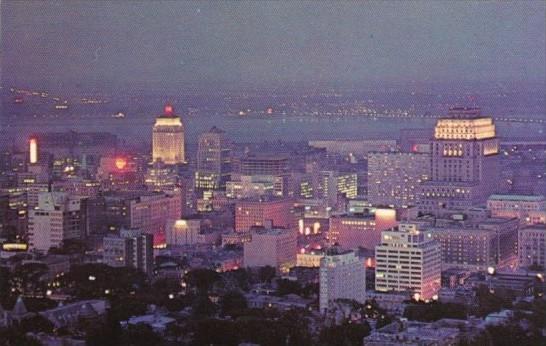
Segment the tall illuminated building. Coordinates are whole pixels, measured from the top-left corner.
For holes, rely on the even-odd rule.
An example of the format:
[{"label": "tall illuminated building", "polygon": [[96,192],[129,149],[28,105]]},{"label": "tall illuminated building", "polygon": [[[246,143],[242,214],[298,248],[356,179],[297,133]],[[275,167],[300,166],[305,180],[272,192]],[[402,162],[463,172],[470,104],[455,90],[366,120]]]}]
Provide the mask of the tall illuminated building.
[{"label": "tall illuminated building", "polygon": [[451,108],[447,116],[437,121],[432,142],[431,180],[423,184],[419,203],[421,211],[428,212],[434,212],[440,209],[463,208],[486,202],[489,196],[495,192],[500,179],[498,161],[499,141],[496,135],[495,126],[491,117],[483,116],[478,108],[458,108]]},{"label": "tall illuminated building", "polygon": [[231,171],[231,146],[225,135],[225,132],[213,126],[209,131],[200,135],[198,143],[197,162],[197,170],[195,174],[195,186],[197,190],[215,190],[225,188],[226,183],[229,179]]},{"label": "tall illuminated building", "polygon": [[331,248],[327,252],[325,256],[320,259],[319,279],[320,281],[319,287],[320,291],[319,298],[319,308],[321,313],[326,312],[331,302],[337,299],[350,299],[355,300],[361,303],[365,303],[366,287],[366,275],[364,263],[353,251],[341,251],[335,248]]},{"label": "tall illuminated building", "polygon": [[185,163],[185,156],[184,127],[180,117],[174,114],[173,107],[170,105],[165,105],[163,114],[157,117],[153,130],[152,144],[153,148],[152,158],[154,162],[161,161],[166,164],[178,164]]},{"label": "tall illuminated building", "polygon": [[36,164],[38,161],[38,143],[36,138],[31,138],[29,142],[29,162],[32,164]]},{"label": "tall illuminated building", "polygon": [[419,230],[416,224],[400,224],[398,228],[382,232],[381,244],[375,247],[376,268],[375,285],[376,291],[383,292],[395,291],[404,292],[411,292],[416,300],[430,300],[437,294],[441,283],[441,262],[442,258],[440,244],[433,239],[431,232],[424,232]]}]

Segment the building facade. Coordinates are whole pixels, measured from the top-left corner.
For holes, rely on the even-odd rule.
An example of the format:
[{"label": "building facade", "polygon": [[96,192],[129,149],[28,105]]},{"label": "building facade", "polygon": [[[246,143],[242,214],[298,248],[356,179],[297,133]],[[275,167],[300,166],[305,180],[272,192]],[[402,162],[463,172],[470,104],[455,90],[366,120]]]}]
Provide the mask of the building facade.
[{"label": "building facade", "polygon": [[213,126],[209,131],[200,135],[198,141],[197,164],[197,169],[195,173],[195,186],[196,190],[213,190],[224,189],[226,183],[229,179],[232,167],[231,156],[231,146],[225,135],[225,132]]},{"label": "building facade", "polygon": [[431,232],[420,231],[415,224],[402,223],[395,229],[383,232],[381,244],[375,247],[376,263],[376,269],[375,290],[381,292],[396,291],[411,292],[416,300],[430,300],[436,296],[441,286],[441,252],[440,245],[433,238]]},{"label": "building facade", "polygon": [[368,156],[368,201],[373,205],[382,205],[398,207],[413,206],[417,204],[421,183],[429,180],[431,167],[431,158],[429,154],[413,153],[370,153]]},{"label": "building facade", "polygon": [[369,249],[374,249],[381,241],[381,232],[390,228],[395,227],[398,223],[396,219],[396,211],[393,209],[379,209],[374,209],[370,212],[362,214],[348,214],[334,215],[329,218],[328,243],[332,246],[337,245],[345,249],[354,249],[358,247],[363,247]]},{"label": "building facade", "polygon": [[133,229],[122,229],[119,235],[108,236],[103,238],[103,260],[105,264],[115,267],[132,267],[150,275],[153,270],[153,235],[144,233],[142,231]]},{"label": "building facade", "polygon": [[39,194],[37,207],[29,211],[28,233],[29,243],[29,249],[46,252],[53,247],[60,247],[63,241],[69,239],[78,239],[85,236],[87,223],[86,219],[82,212],[82,199],[59,192],[48,192]]},{"label": "building facade", "polygon": [[244,263],[245,267],[255,267],[270,266],[284,272],[296,264],[297,244],[297,235],[295,230],[283,229],[263,229],[252,232],[250,241],[244,243]]},{"label": "building facade", "polygon": [[493,217],[518,218],[522,224],[527,225],[542,224],[546,224],[546,200],[544,196],[540,195],[500,195],[496,194],[491,196],[490,196],[487,202],[487,209],[490,210]]},{"label": "building facade", "polygon": [[155,124],[153,128],[152,141],[152,155],[153,161],[161,161],[166,164],[180,164],[186,162],[185,153],[185,140],[184,127],[180,117],[174,114],[172,106],[168,105],[164,107],[164,113],[156,118]]},{"label": "building facade", "polygon": [[332,302],[337,299],[350,299],[355,300],[361,303],[365,303],[366,287],[366,275],[364,263],[353,251],[337,251],[332,247],[320,261],[319,278],[319,304],[320,312],[324,313]]},{"label": "building facade", "polygon": [[295,218],[292,212],[293,204],[293,200],[288,198],[261,198],[259,199],[252,199],[240,200],[236,202],[235,211],[235,232],[242,232],[249,231],[252,227],[259,226],[264,226],[270,222],[275,227],[280,227],[290,229],[295,229]]},{"label": "building facade", "polygon": [[451,108],[447,116],[437,121],[432,142],[432,154],[431,179],[422,185],[419,202],[420,209],[424,212],[436,212],[441,209],[464,208],[484,203],[490,195],[496,192],[500,180],[498,159],[499,144],[494,123],[491,117],[482,116],[480,110],[476,108],[458,108]]},{"label": "building facade", "polygon": [[518,253],[519,257],[519,267],[528,267],[534,265],[540,266],[544,270],[546,267],[546,225],[534,225],[536,226],[526,227],[518,231],[518,243],[519,249]]}]

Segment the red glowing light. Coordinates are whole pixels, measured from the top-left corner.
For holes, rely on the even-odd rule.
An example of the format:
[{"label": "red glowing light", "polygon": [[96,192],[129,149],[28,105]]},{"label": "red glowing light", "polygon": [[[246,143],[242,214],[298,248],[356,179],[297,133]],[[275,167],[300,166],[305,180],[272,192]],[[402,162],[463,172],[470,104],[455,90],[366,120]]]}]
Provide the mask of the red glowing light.
[{"label": "red glowing light", "polygon": [[117,169],[121,170],[125,168],[127,164],[127,160],[124,158],[119,157],[121,158],[116,158],[115,163],[115,165]]},{"label": "red glowing light", "polygon": [[168,104],[166,106],[165,104],[164,110],[164,114],[168,115],[172,115],[173,113],[173,106]]}]

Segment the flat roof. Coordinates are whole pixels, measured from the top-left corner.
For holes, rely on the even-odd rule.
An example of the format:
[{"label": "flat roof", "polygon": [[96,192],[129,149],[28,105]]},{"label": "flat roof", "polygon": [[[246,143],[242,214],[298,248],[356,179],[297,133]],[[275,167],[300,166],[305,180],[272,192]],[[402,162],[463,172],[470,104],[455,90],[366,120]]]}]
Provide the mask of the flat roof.
[{"label": "flat roof", "polygon": [[489,200],[493,200],[514,201],[520,201],[533,202],[537,202],[544,201],[545,197],[541,195],[506,195],[494,194],[489,197]]}]

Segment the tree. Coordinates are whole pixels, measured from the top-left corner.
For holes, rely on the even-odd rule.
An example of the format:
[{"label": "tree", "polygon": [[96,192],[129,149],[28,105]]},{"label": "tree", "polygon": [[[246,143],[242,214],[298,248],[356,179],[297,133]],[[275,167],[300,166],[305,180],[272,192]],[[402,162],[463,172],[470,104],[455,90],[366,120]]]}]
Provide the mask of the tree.
[{"label": "tree", "polygon": [[276,274],[276,270],[274,267],[268,266],[263,266],[265,267],[260,267],[259,270],[258,275],[260,282],[271,283]]},{"label": "tree", "polygon": [[40,342],[34,338],[29,336],[22,332],[18,329],[11,327],[13,328],[0,329],[0,346],[20,346],[18,345],[25,346],[41,346]]},{"label": "tree", "polygon": [[196,321],[193,327],[194,333],[194,339],[192,344],[199,345],[224,345],[229,346],[234,345],[238,345],[240,341],[235,324],[235,322],[224,320],[210,319]]},{"label": "tree", "polygon": [[324,345],[341,345],[345,346],[362,345],[363,338],[369,335],[371,328],[366,322],[362,324],[346,322],[340,325],[336,325],[329,327],[325,327],[321,332],[319,336],[319,344]]},{"label": "tree", "polygon": [[45,277],[48,271],[47,265],[42,263],[31,262],[29,263],[21,264],[16,267],[11,277],[10,284],[16,295],[20,294],[41,295],[45,293],[46,287]]},{"label": "tree", "polygon": [[114,268],[103,264],[85,264],[71,267],[70,272],[64,275],[61,280],[61,286],[73,295],[80,299],[84,299],[97,298],[112,295],[128,295],[130,292],[139,290],[147,285],[147,279],[145,274],[133,268],[119,267]]},{"label": "tree", "polygon": [[427,322],[436,321],[443,318],[462,319],[466,319],[466,309],[464,305],[452,303],[448,303],[430,302],[432,303],[408,305],[405,309],[404,316],[410,320],[414,320]]},{"label": "tree", "polygon": [[162,345],[164,344],[164,340],[160,335],[153,331],[151,327],[145,324],[139,324],[135,325],[129,325],[128,328],[123,331],[121,339],[121,345],[139,346]]},{"label": "tree", "polygon": [[37,333],[41,332],[48,333],[52,333],[54,329],[54,325],[50,321],[44,317],[40,315],[34,315],[34,316],[26,318],[20,321],[19,325],[19,329],[24,333],[32,332]]},{"label": "tree", "polygon": [[511,304],[507,302],[497,295],[490,292],[487,286],[482,285],[478,287],[476,293],[477,301],[478,305],[476,309],[475,314],[480,317],[483,317],[493,312],[497,312],[505,308],[511,307]]},{"label": "tree", "polygon": [[246,299],[243,294],[237,291],[230,291],[221,298],[220,303],[220,310],[222,316],[233,316],[242,314],[247,308],[247,303]]},{"label": "tree", "polygon": [[302,293],[302,288],[300,284],[296,281],[293,281],[285,279],[281,279],[277,280],[277,291],[278,295],[282,296],[290,294],[294,294],[299,295]]},{"label": "tree", "polygon": [[217,308],[215,304],[211,302],[209,298],[205,295],[198,295],[194,300],[192,307],[192,312],[194,316],[199,317],[207,317],[212,315],[216,312]]},{"label": "tree", "polygon": [[212,289],[213,285],[221,279],[220,275],[215,271],[208,269],[200,269],[202,268],[189,271],[184,277],[185,281],[189,287],[197,291],[200,295],[205,295]]}]

